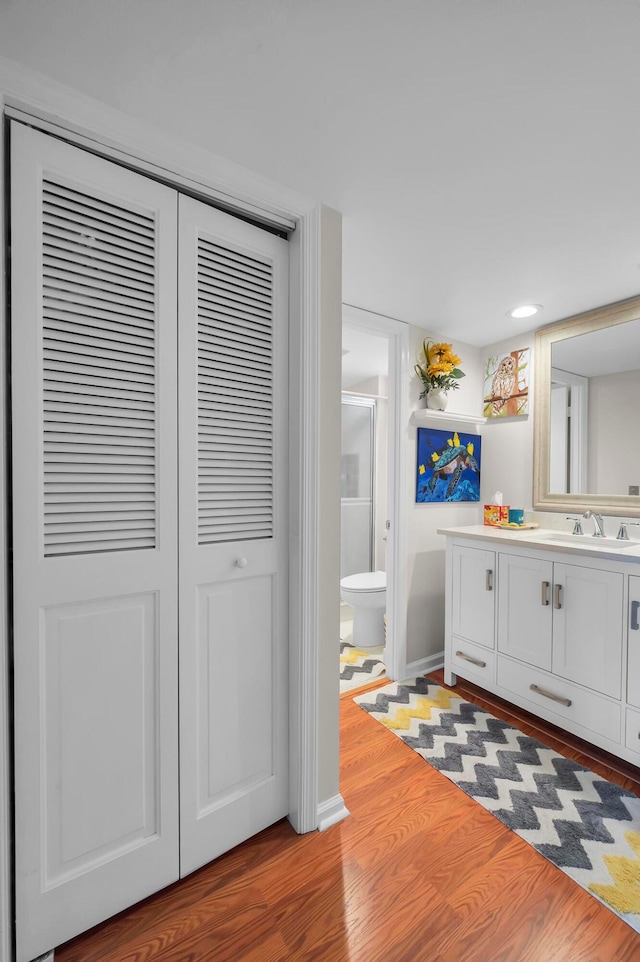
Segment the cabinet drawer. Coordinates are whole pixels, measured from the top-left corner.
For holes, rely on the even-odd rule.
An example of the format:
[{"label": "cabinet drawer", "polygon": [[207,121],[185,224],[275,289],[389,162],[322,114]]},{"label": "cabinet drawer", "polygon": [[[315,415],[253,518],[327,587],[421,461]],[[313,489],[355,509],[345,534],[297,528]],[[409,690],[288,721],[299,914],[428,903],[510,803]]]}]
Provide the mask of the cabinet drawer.
[{"label": "cabinet drawer", "polygon": [[[584,728],[597,733],[615,742],[620,742],[621,726],[621,706],[592,691],[580,687],[554,675],[499,657],[497,668],[497,679],[499,687],[513,693],[544,710],[545,717],[550,713],[558,717],[557,724],[561,725],[561,719],[570,720]],[[549,694],[571,702],[568,706],[549,697]],[[530,685],[535,685],[547,695],[531,689]]]},{"label": "cabinet drawer", "polygon": [[625,744],[626,748],[635,753],[640,753],[640,712],[628,708],[626,709],[625,730]]},{"label": "cabinet drawer", "polygon": [[452,640],[451,663],[452,668],[468,679],[478,680],[479,684],[492,683],[495,676],[495,653],[487,648],[453,636]]}]

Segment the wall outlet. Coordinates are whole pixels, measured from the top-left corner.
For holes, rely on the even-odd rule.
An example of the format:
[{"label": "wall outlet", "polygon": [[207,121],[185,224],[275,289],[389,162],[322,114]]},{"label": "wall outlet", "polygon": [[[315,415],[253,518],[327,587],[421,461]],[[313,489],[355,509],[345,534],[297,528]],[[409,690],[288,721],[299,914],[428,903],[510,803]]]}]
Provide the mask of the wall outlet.
[{"label": "wall outlet", "polygon": [[634,496],[640,495],[640,485],[629,485],[628,492],[630,496],[636,495]]}]

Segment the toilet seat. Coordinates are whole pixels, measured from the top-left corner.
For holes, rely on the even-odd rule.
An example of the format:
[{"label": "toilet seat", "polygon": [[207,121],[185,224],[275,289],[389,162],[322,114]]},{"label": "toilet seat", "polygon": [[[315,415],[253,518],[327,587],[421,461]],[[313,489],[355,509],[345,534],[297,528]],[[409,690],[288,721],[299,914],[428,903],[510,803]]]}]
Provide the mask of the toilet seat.
[{"label": "toilet seat", "polygon": [[343,578],[340,583],[341,587],[350,591],[357,592],[377,593],[386,591],[386,572],[379,571],[354,574]]}]

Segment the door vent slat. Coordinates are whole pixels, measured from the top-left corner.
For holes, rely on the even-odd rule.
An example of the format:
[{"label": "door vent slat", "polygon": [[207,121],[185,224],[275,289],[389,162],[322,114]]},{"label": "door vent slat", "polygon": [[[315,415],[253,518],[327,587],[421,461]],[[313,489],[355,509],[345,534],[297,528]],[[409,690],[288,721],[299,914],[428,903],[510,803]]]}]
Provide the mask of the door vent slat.
[{"label": "door vent slat", "polygon": [[42,392],[43,422],[44,554],[52,556],[154,548],[156,543],[156,213],[125,209],[118,201],[92,196],[49,179],[44,182],[43,195]]},{"label": "door vent slat", "polygon": [[198,247],[198,543],[208,544],[273,537],[273,480],[274,458],[273,394],[273,268],[268,258],[263,261],[240,250],[231,250],[200,236]]}]

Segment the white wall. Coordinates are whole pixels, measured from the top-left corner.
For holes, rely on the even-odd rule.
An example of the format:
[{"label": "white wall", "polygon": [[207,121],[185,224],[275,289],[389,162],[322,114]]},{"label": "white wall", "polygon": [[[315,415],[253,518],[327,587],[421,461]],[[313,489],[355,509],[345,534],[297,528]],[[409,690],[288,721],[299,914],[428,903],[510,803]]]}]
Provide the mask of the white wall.
[{"label": "white wall", "polygon": [[487,357],[509,353],[514,350],[530,347],[529,362],[530,373],[529,386],[529,415],[520,417],[488,419],[482,430],[483,443],[482,454],[481,502],[489,504],[496,490],[503,491],[503,503],[515,507],[531,510],[533,481],[533,444],[534,332],[528,332],[481,348],[481,357],[483,368]]},{"label": "white wall", "polygon": [[[416,504],[415,497],[417,443],[417,427],[408,423],[406,431],[408,474],[406,497],[408,516],[407,571],[407,660],[409,664],[444,651],[445,537],[436,534],[438,527],[476,524],[481,518],[479,503],[460,503]],[[461,359],[461,368],[465,374],[459,389],[448,393],[447,412],[465,414],[480,417],[482,413],[482,352],[477,348],[461,342],[453,342],[453,350]],[[409,333],[411,366],[420,358],[424,339],[427,335],[433,340],[451,342],[444,334],[433,335],[422,328],[411,327]],[[424,408],[426,402],[419,400],[421,383],[416,376],[410,379],[409,410]],[[483,470],[485,454],[482,450]]]},{"label": "white wall", "polygon": [[[487,357],[530,347],[529,415],[523,417],[490,419],[479,429],[482,442],[481,495],[479,504],[415,504],[416,426],[409,425],[407,429],[408,487],[407,491],[409,536],[407,566],[408,576],[407,655],[409,663],[442,652],[444,643],[444,537],[436,534],[437,527],[482,523],[483,505],[490,502],[496,490],[502,491],[505,504],[531,510],[533,470],[533,354],[534,332],[529,332],[480,348],[454,341],[453,349],[462,359],[461,368],[466,372],[459,391],[449,392],[447,411],[481,417],[485,366]],[[410,331],[412,357],[418,358],[426,332],[414,327]],[[420,383],[415,377],[410,384],[410,409],[422,407],[424,402],[419,401]],[[438,334],[437,340],[451,340],[444,334]]]},{"label": "white wall", "polygon": [[636,432],[631,432],[630,427],[640,410],[640,371],[628,371],[620,373],[589,377],[587,492],[629,495],[629,485],[640,485],[640,447],[631,441]]}]

